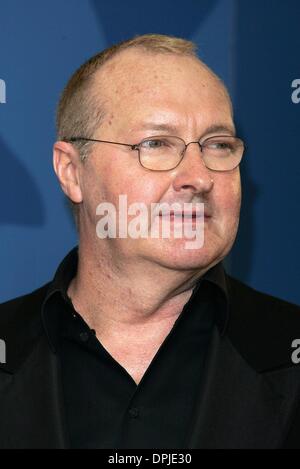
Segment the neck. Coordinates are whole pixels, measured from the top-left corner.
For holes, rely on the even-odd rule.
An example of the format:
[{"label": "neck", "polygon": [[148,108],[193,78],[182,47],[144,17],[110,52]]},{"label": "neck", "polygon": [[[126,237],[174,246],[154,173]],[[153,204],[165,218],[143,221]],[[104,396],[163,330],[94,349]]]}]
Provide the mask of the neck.
[{"label": "neck", "polygon": [[206,271],[175,271],[146,260],[129,259],[116,265],[111,257],[106,255],[102,252],[97,252],[86,245],[79,245],[77,274],[69,286],[68,293],[76,310],[80,313],[90,327],[97,331],[110,330],[119,327],[126,328],[135,326],[139,329],[153,324],[174,322],[191,296],[193,288],[196,282]]}]

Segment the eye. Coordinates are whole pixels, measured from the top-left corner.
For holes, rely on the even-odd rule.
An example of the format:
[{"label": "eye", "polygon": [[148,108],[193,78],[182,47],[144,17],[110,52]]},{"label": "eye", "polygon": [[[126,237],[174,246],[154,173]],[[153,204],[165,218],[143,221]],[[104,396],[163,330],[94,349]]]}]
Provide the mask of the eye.
[{"label": "eye", "polygon": [[150,150],[160,149],[164,147],[169,146],[168,140],[166,139],[157,138],[154,138],[145,140],[141,143],[141,148],[145,149]]},{"label": "eye", "polygon": [[207,144],[205,145],[207,149],[216,151],[227,152],[233,152],[235,151],[235,147],[234,143],[230,141],[220,140],[214,140],[216,141],[207,142]]}]

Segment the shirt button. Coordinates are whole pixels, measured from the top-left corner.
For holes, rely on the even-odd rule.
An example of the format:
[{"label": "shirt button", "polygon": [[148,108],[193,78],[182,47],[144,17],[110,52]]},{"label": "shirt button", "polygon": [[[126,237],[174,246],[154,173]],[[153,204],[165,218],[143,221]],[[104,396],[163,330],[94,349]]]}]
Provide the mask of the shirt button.
[{"label": "shirt button", "polygon": [[131,418],[136,419],[134,418],[138,418],[139,414],[139,409],[137,408],[130,408],[129,410],[129,414]]},{"label": "shirt button", "polygon": [[79,335],[81,341],[83,342],[87,342],[89,338],[89,336],[88,332],[81,332]]}]

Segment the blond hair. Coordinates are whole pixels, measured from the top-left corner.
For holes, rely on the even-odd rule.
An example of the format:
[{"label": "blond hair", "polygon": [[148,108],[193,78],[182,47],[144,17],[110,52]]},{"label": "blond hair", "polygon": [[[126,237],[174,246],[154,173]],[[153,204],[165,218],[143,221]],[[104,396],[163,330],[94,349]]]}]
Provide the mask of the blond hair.
[{"label": "blond hair", "polygon": [[[131,48],[135,48],[149,53],[160,54],[172,54],[197,58],[196,50],[196,46],[193,42],[180,38],[165,35],[153,34],[146,34],[124,41],[102,51],[93,56],[80,66],[71,77],[64,89],[62,93],[58,104],[56,118],[57,140],[68,140],[73,137],[80,136],[87,138],[92,138],[96,130],[101,123],[105,115],[104,105],[101,101],[101,96],[96,98],[93,94],[93,78],[98,70],[111,59],[121,52]],[[78,149],[81,161],[85,160],[89,153],[92,142],[80,141],[73,143]],[[77,228],[79,224],[79,206],[68,198]]]},{"label": "blond hair", "polygon": [[[101,105],[101,98],[95,99],[92,90],[93,79],[95,72],[112,58],[124,50],[131,48],[137,48],[150,53],[169,54],[196,57],[196,46],[193,42],[183,39],[165,35],[153,34],[148,34],[136,37],[112,46],[95,55],[85,62],[72,76],[63,91],[58,104],[56,121],[57,127],[57,134],[58,140],[67,140],[75,136],[83,136],[91,139],[95,131],[101,123],[105,114],[103,103]],[[82,161],[86,158],[91,142],[76,142]]]}]

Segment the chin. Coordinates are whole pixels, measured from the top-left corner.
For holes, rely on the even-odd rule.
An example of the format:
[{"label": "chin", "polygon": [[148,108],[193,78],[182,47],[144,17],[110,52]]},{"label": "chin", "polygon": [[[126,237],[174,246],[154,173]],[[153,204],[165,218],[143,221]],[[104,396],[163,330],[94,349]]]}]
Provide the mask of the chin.
[{"label": "chin", "polygon": [[226,255],[228,251],[222,243],[222,245],[218,245],[206,242],[202,247],[195,247],[188,250],[185,244],[189,240],[180,240],[159,240],[160,244],[152,248],[147,257],[152,259],[155,262],[167,268],[177,270],[184,270],[207,269],[211,267],[223,259]]}]

